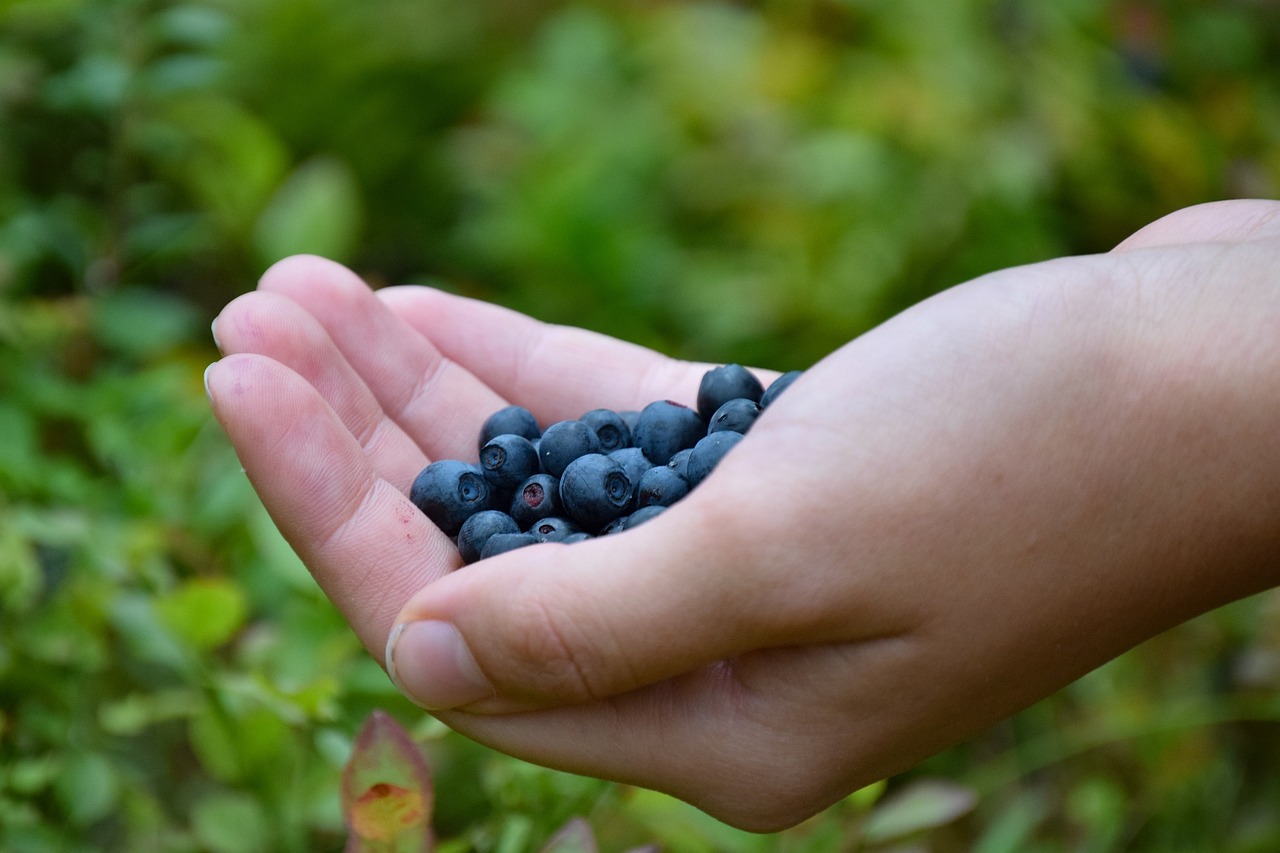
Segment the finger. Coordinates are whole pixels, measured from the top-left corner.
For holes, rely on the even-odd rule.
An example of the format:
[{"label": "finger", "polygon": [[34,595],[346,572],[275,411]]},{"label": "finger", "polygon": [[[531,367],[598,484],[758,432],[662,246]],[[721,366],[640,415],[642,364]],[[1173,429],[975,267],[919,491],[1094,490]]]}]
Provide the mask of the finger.
[{"label": "finger", "polygon": [[658,790],[691,803],[725,822],[754,832],[775,831],[798,823],[855,789],[899,771],[993,721],[990,709],[969,710],[982,702],[964,703],[941,725],[923,725],[919,720],[938,703],[942,678],[922,677],[918,644],[895,641],[845,645],[775,649],[743,656],[605,701],[502,716],[483,716],[457,711],[437,712],[441,720],[469,737],[524,760],[567,771]]},{"label": "finger", "polygon": [[460,561],[450,540],[427,520],[396,487],[377,476],[356,439],[314,388],[304,379],[272,359],[255,355],[231,355],[210,366],[205,377],[214,413],[223,425],[249,477],[275,523],[368,648],[380,660],[396,614],[415,591],[457,567]]},{"label": "finger", "polygon": [[314,387],[354,437],[372,464],[374,476],[388,480],[406,493],[413,479],[426,463],[426,458],[415,442],[385,413],[372,393],[312,315],[286,297],[270,292],[257,291],[242,295],[225,307],[215,322],[218,345],[225,354],[254,353],[268,357],[290,368]]},{"label": "finger", "polygon": [[695,492],[664,514],[631,531],[569,546],[541,544],[482,561],[419,592],[400,615],[389,658],[397,684],[422,706],[494,713],[604,699],[685,673],[718,660],[778,644],[800,644],[893,635],[904,629],[902,613],[879,606],[883,593],[870,589],[875,577],[847,571],[834,584],[829,574],[794,547],[789,522],[770,510],[772,497],[741,486],[758,481],[762,449],[751,451],[745,440]]},{"label": "finger", "polygon": [[1280,202],[1265,200],[1235,200],[1199,204],[1176,211],[1146,226],[1119,244],[1113,251],[1121,252],[1141,249],[1211,242],[1238,243],[1280,237]]},{"label": "finger", "polygon": [[442,355],[436,347],[386,307],[358,277],[340,265],[314,256],[298,256],[281,261],[264,274],[259,289],[286,296],[314,316],[378,401],[383,411],[431,458],[473,459],[476,454],[476,435],[482,420],[507,403],[484,383]]},{"label": "finger", "polygon": [[[526,406],[544,423],[579,417],[583,412],[600,407],[619,410],[638,409],[655,400],[669,399],[693,406],[701,377],[711,365],[676,360],[640,346],[576,328],[543,323],[509,309],[423,287],[396,287],[379,289],[377,296],[433,343],[448,358],[464,366],[502,396]],[[761,369],[757,373],[766,384],[778,374]]]}]

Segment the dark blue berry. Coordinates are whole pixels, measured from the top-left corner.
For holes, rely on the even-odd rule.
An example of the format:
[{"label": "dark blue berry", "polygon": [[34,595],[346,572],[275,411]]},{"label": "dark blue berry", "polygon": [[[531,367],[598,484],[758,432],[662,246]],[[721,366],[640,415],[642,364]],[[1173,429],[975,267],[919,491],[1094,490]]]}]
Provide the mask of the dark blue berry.
[{"label": "dark blue berry", "polygon": [[634,492],[633,485],[621,465],[603,454],[588,454],[578,458],[569,464],[560,480],[560,499],[566,515],[588,532],[597,531],[616,518],[630,511]]},{"label": "dark blue berry", "polygon": [[743,439],[743,434],[730,431],[724,431],[710,434],[699,441],[694,447],[689,459],[687,478],[692,488],[700,484],[712,470],[733,447]]},{"label": "dark blue berry", "polygon": [[591,534],[579,531],[580,532],[573,533],[560,540],[563,544],[572,544],[578,542],[585,541],[594,538]]},{"label": "dark blue berry", "polygon": [[607,409],[595,409],[583,414],[579,419],[595,430],[600,443],[600,452],[607,454],[619,449],[630,447],[632,443],[631,429],[626,422],[617,412]]},{"label": "dark blue berry", "polygon": [[539,452],[543,471],[557,477],[561,476],[566,467],[574,460],[586,454],[600,453],[601,448],[599,438],[594,430],[584,422],[577,420],[569,420],[554,423],[546,429],[541,437]]},{"label": "dark blue berry", "polygon": [[759,402],[762,409],[766,408],[784,391],[798,378],[802,375],[803,371],[793,370],[782,374],[773,381],[765,391]]},{"label": "dark blue berry", "polygon": [[689,491],[689,485],[685,478],[668,466],[658,466],[650,469],[641,477],[637,487],[636,503],[639,508],[653,505],[669,506],[684,497]]},{"label": "dark blue berry", "polygon": [[485,559],[526,546],[536,544],[540,541],[536,536],[528,533],[500,533],[492,536],[488,539],[481,551],[481,559]]},{"label": "dark blue berry", "polygon": [[608,453],[609,458],[619,463],[623,468],[633,485],[633,490],[645,472],[654,466],[638,447],[630,447]]},{"label": "dark blue berry", "polygon": [[539,425],[534,415],[524,407],[512,405],[495,412],[486,419],[480,431],[478,446],[481,448],[496,436],[504,434],[515,434],[531,440],[538,438],[541,433]]},{"label": "dark blue berry", "polygon": [[526,531],[537,521],[544,518],[562,515],[559,497],[559,480],[549,474],[541,473],[529,478],[517,488],[513,496],[509,513],[522,531]]},{"label": "dark blue berry", "polygon": [[731,431],[746,434],[761,412],[761,406],[748,398],[736,398],[726,402],[718,408],[712,416],[708,425],[708,434],[723,431]]},{"label": "dark blue berry", "polygon": [[762,383],[748,370],[740,364],[729,364],[708,370],[702,378],[697,395],[697,408],[704,421],[708,421],[719,407],[730,400],[742,397],[758,403],[764,391]]},{"label": "dark blue berry", "polygon": [[693,448],[689,448],[680,451],[673,455],[666,465],[687,480],[688,460]]},{"label": "dark blue berry", "polygon": [[695,410],[672,401],[655,401],[641,411],[633,441],[655,465],[665,465],[675,453],[686,448],[691,448],[706,431],[705,423]]},{"label": "dark blue berry", "polygon": [[491,536],[499,534],[520,533],[518,525],[508,514],[497,510],[486,510],[474,514],[463,523],[457,537],[457,547],[465,563],[469,564],[478,560],[485,544]]},{"label": "dark blue berry", "polygon": [[530,440],[516,434],[501,434],[493,438],[482,447],[479,455],[480,465],[485,477],[495,488],[509,492],[527,479],[540,471],[539,454]]},{"label": "dark blue berry", "polygon": [[571,535],[581,532],[573,523],[566,519],[557,517],[549,517],[537,521],[529,528],[528,532],[535,536],[541,541],[563,541]]},{"label": "dark blue berry", "polygon": [[448,535],[456,535],[464,522],[475,513],[490,508],[491,489],[478,466],[455,460],[439,460],[428,465],[419,473],[411,487],[410,498],[429,519]]},{"label": "dark blue berry", "polygon": [[666,506],[655,504],[638,509],[625,519],[625,529],[630,530],[650,520],[667,509]]}]

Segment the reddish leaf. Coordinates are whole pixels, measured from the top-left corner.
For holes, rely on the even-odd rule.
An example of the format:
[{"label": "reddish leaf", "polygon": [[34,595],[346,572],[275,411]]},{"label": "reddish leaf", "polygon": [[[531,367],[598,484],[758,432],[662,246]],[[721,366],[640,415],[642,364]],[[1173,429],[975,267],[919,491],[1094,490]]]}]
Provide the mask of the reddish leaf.
[{"label": "reddish leaf", "polygon": [[369,715],[357,736],[352,754],[344,769],[341,793],[343,815],[352,834],[348,844],[348,851],[394,851],[398,853],[430,853],[434,848],[430,824],[434,801],[429,769],[423,755],[407,732],[389,714],[375,710]]},{"label": "reddish leaf", "polygon": [[589,824],[581,818],[573,818],[562,827],[541,849],[540,853],[598,853],[598,845],[593,831]]}]

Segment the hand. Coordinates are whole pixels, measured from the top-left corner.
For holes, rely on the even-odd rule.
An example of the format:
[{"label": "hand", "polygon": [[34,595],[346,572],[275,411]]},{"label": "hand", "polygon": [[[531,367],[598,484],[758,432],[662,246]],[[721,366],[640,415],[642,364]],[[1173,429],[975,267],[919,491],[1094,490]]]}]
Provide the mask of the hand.
[{"label": "hand", "polygon": [[659,397],[690,401],[704,368],[582,331],[546,326],[499,308],[416,287],[370,291],[349,272],[316,258],[283,261],[217,319],[216,335],[227,357],[206,374],[213,406],[274,520],[376,657],[394,631],[394,673],[403,689],[465,735],[537,763],[668,791],[744,829],[773,830],[796,823],[864,784],[899,771],[1045,696],[1143,639],[1217,605],[1276,584],[1280,536],[1280,338],[1280,204],[1241,202],[1190,208],[1146,228],[1109,255],[1063,259],[988,275],[923,302],[822,360],[785,393],[706,482],[673,509],[634,531],[570,546],[538,545],[458,569],[454,546],[404,498],[411,479],[429,458],[473,458],[479,422],[508,401],[529,406],[544,424],[600,406],[632,409]]}]

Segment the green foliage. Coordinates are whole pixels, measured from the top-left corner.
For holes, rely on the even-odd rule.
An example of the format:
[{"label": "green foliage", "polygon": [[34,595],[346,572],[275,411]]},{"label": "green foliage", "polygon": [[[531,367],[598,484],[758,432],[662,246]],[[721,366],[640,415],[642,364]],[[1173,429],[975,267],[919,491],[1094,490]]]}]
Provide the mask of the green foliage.
[{"label": "green foliage", "polygon": [[[1066,0],[1054,3],[804,0],[758,4],[406,0],[0,0],[0,850],[319,851],[343,848],[340,778],[360,721],[377,706],[408,722],[421,719],[392,689],[274,530],[208,412],[198,376],[214,354],[204,330],[215,311],[284,253],[314,251],[347,261],[376,284],[422,281],[704,359],[802,368],[886,316],[948,285],[999,268],[1062,254],[1101,251],[1169,209],[1225,196],[1275,196],[1280,177],[1280,83],[1269,60],[1280,51],[1280,16],[1269,4]],[[887,849],[913,843],[938,851],[1273,850],[1280,846],[1278,600],[1265,596],[1226,608],[1158,638],[990,732],[779,836],[746,836],[666,797],[536,768],[495,755],[426,720],[411,727],[435,768],[435,827],[441,850],[534,851],[575,815],[586,815],[605,851],[659,842],[676,851]]]}]

